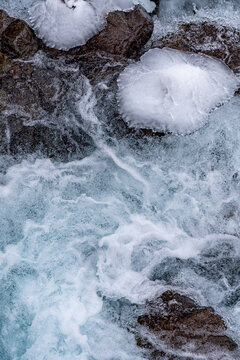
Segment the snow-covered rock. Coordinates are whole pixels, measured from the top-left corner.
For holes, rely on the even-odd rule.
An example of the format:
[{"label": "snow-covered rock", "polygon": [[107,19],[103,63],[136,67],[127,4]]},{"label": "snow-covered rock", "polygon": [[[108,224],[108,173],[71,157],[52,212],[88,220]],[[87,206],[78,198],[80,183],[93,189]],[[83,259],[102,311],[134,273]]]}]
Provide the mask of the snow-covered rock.
[{"label": "snow-covered rock", "polygon": [[184,52],[166,48],[164,49],[153,49],[144,54],[139,62],[128,66],[120,75],[118,81],[118,100],[121,114],[128,125],[132,128],[152,129],[153,131],[168,132],[175,134],[188,134],[198,129],[206,123],[209,113],[218,106],[229,99],[237,88],[238,84],[238,80],[231,70],[221,62],[205,55]]},{"label": "snow-covered rock", "polygon": [[32,6],[29,11],[31,24],[39,37],[48,45],[55,48],[67,50],[78,45],[83,45],[94,35],[100,31],[104,24],[105,17],[109,12],[117,10],[130,10],[134,5],[139,4],[145,7],[147,11],[153,11],[155,4],[149,0],[64,0],[48,0],[44,1],[39,1]]}]

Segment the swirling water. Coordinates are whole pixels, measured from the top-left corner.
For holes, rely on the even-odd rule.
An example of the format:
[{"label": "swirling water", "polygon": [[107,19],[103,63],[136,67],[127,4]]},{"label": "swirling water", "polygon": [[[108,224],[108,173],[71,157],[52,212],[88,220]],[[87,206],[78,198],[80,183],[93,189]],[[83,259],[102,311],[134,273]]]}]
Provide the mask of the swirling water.
[{"label": "swirling water", "polygon": [[[104,311],[102,298],[116,299],[125,298],[134,303],[142,303],[165,289],[173,288],[190,295],[203,305],[211,305],[221,314],[231,330],[233,339],[240,344],[240,227],[239,223],[240,209],[240,99],[238,95],[211,114],[208,122],[202,129],[188,136],[166,136],[162,138],[143,138],[136,141],[129,137],[108,142],[96,110],[97,105],[94,91],[85,77],[81,79],[81,96],[72,95],[76,110],[83,118],[86,128],[94,137],[98,149],[92,155],[82,160],[76,160],[66,163],[54,162],[49,159],[28,159],[8,167],[6,157],[0,160],[3,169],[0,178],[0,360],[139,360],[144,357],[136,346],[133,336],[110,320]],[[26,0],[13,8],[15,15],[24,13],[23,8]],[[226,4],[222,3],[223,12]]]}]

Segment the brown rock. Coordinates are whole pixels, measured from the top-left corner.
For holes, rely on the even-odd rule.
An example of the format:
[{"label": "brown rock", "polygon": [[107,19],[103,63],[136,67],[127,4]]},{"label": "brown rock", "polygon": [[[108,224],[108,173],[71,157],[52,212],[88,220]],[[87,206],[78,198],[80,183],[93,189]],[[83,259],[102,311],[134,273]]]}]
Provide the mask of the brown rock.
[{"label": "brown rock", "polygon": [[2,38],[1,51],[15,58],[19,57],[25,59],[30,57],[34,55],[38,49],[38,42],[36,37],[34,33],[30,28],[24,21],[20,20],[13,20],[2,33]]},{"label": "brown rock", "polygon": [[[131,58],[138,58],[144,45],[150,39],[153,29],[153,21],[150,15],[140,6],[136,6],[133,10],[128,12],[116,11],[108,14],[105,26],[101,32],[92,38],[83,46],[76,47],[67,51],[58,50],[49,48],[40,40],[40,46],[47,56],[54,59],[58,58],[69,63],[78,63],[82,73],[88,77],[93,85],[109,77],[109,73],[116,72],[118,77],[119,72],[128,64]],[[116,78],[114,74],[114,79]]]},{"label": "brown rock", "polygon": [[8,15],[4,10],[0,10],[0,36],[1,36],[3,32],[14,19],[8,16]]},{"label": "brown rock", "polygon": [[214,312],[213,308],[199,306],[191,299],[185,296],[172,291],[167,291],[159,297],[148,303],[142,315],[138,317],[138,322],[140,326],[145,328],[149,334],[147,342],[138,335],[137,341],[139,346],[153,350],[156,357],[156,350],[153,345],[149,343],[149,336],[153,335],[156,340],[167,345],[169,347],[183,352],[188,351],[192,353],[205,354],[209,354],[214,351],[228,353],[237,350],[237,344],[230,338],[226,334],[226,326],[222,318]]},{"label": "brown rock", "polygon": [[[71,91],[73,85],[69,80],[69,75],[73,80],[73,75],[67,70],[58,70],[48,62],[46,68],[43,57],[40,68],[33,62],[27,62],[16,60],[9,61],[9,66],[6,71],[0,74],[0,154],[9,154],[20,157],[32,153],[36,153],[43,156],[54,157],[55,159],[68,160],[76,156],[80,158],[91,154],[95,148],[91,137],[82,130],[81,126],[75,126],[68,119],[69,113],[65,114],[68,95]],[[75,78],[77,82],[78,73]]]},{"label": "brown rock", "polygon": [[191,51],[196,53],[200,52],[217,58],[225,62],[231,69],[236,70],[240,67],[240,32],[238,29],[230,28],[212,23],[203,22],[201,23],[196,23],[184,24],[180,26],[178,31],[174,33],[170,33],[158,40],[153,42],[152,47],[158,47],[160,48],[167,47],[185,51]]},{"label": "brown rock", "polygon": [[10,62],[7,56],[4,54],[0,52],[0,74],[6,71],[10,68]]},{"label": "brown rock", "polygon": [[136,58],[143,46],[151,37],[153,30],[153,21],[150,15],[140,6],[136,6],[133,10],[128,12],[116,11],[108,14],[106,21],[106,25],[103,30],[88,41],[84,48],[85,52],[94,51],[102,51],[123,57],[130,58]]}]

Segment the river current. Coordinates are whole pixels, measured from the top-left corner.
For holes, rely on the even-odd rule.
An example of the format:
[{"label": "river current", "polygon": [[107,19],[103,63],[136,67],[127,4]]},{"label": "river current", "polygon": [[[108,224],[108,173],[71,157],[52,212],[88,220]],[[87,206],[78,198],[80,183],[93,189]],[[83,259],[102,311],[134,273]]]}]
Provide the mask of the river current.
[{"label": "river current", "polygon": [[[79,79],[79,93],[72,93],[73,112],[81,115],[87,131],[94,139],[97,148],[92,155],[83,159],[63,163],[47,159],[28,157],[19,163],[12,163],[11,158],[1,157],[0,162],[3,170],[0,174],[0,360],[141,360],[143,356],[132,335],[112,321],[103,304],[103,298],[115,300],[123,298],[140,305],[166,289],[174,289],[191,296],[202,305],[212,306],[223,318],[231,331],[231,336],[240,346],[240,121],[240,97],[236,96],[223,106],[212,112],[206,125],[191,135],[155,137],[133,140],[130,136],[110,141],[98,116],[97,103],[94,91],[86,78]],[[163,0],[160,7],[160,17],[155,19],[155,36],[176,25],[180,18],[189,22],[193,15],[191,2]],[[218,18],[219,22],[239,27],[239,0],[233,2],[225,1],[209,4],[205,0],[203,8],[196,2],[198,18]],[[32,1],[1,0],[0,5],[12,15],[27,19],[27,8]],[[171,22],[166,15],[171,12]]]}]

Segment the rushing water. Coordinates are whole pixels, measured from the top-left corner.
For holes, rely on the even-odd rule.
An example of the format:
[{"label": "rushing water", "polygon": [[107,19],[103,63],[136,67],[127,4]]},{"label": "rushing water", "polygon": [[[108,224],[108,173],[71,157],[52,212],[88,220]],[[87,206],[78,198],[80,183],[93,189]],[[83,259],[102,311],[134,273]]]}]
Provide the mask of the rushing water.
[{"label": "rushing water", "polygon": [[[76,104],[75,111],[83,117],[87,129],[94,137],[98,149],[88,158],[65,163],[54,162],[50,159],[26,160],[8,167],[5,158],[1,158],[1,166],[6,169],[0,176],[0,360],[139,360],[143,358],[132,335],[109,319],[103,308],[102,296],[115,300],[125,298],[132,302],[142,303],[165,289],[173,288],[189,294],[203,305],[211,305],[221,314],[231,330],[233,339],[240,344],[240,158],[240,99],[238,95],[211,114],[208,124],[194,134],[186,136],[166,136],[162,138],[144,138],[137,141],[129,137],[109,142],[96,111],[97,106],[94,92],[86,79],[82,77],[81,98],[74,93],[72,101]],[[1,0],[12,14],[27,17],[24,7],[30,3],[26,0],[19,2]],[[225,17],[240,1],[235,1],[234,6],[228,2],[222,2],[220,10]],[[178,1],[177,16],[185,9],[183,1]],[[162,7],[171,6],[175,1],[163,0]],[[233,15],[228,17],[231,23],[234,19]]]}]

